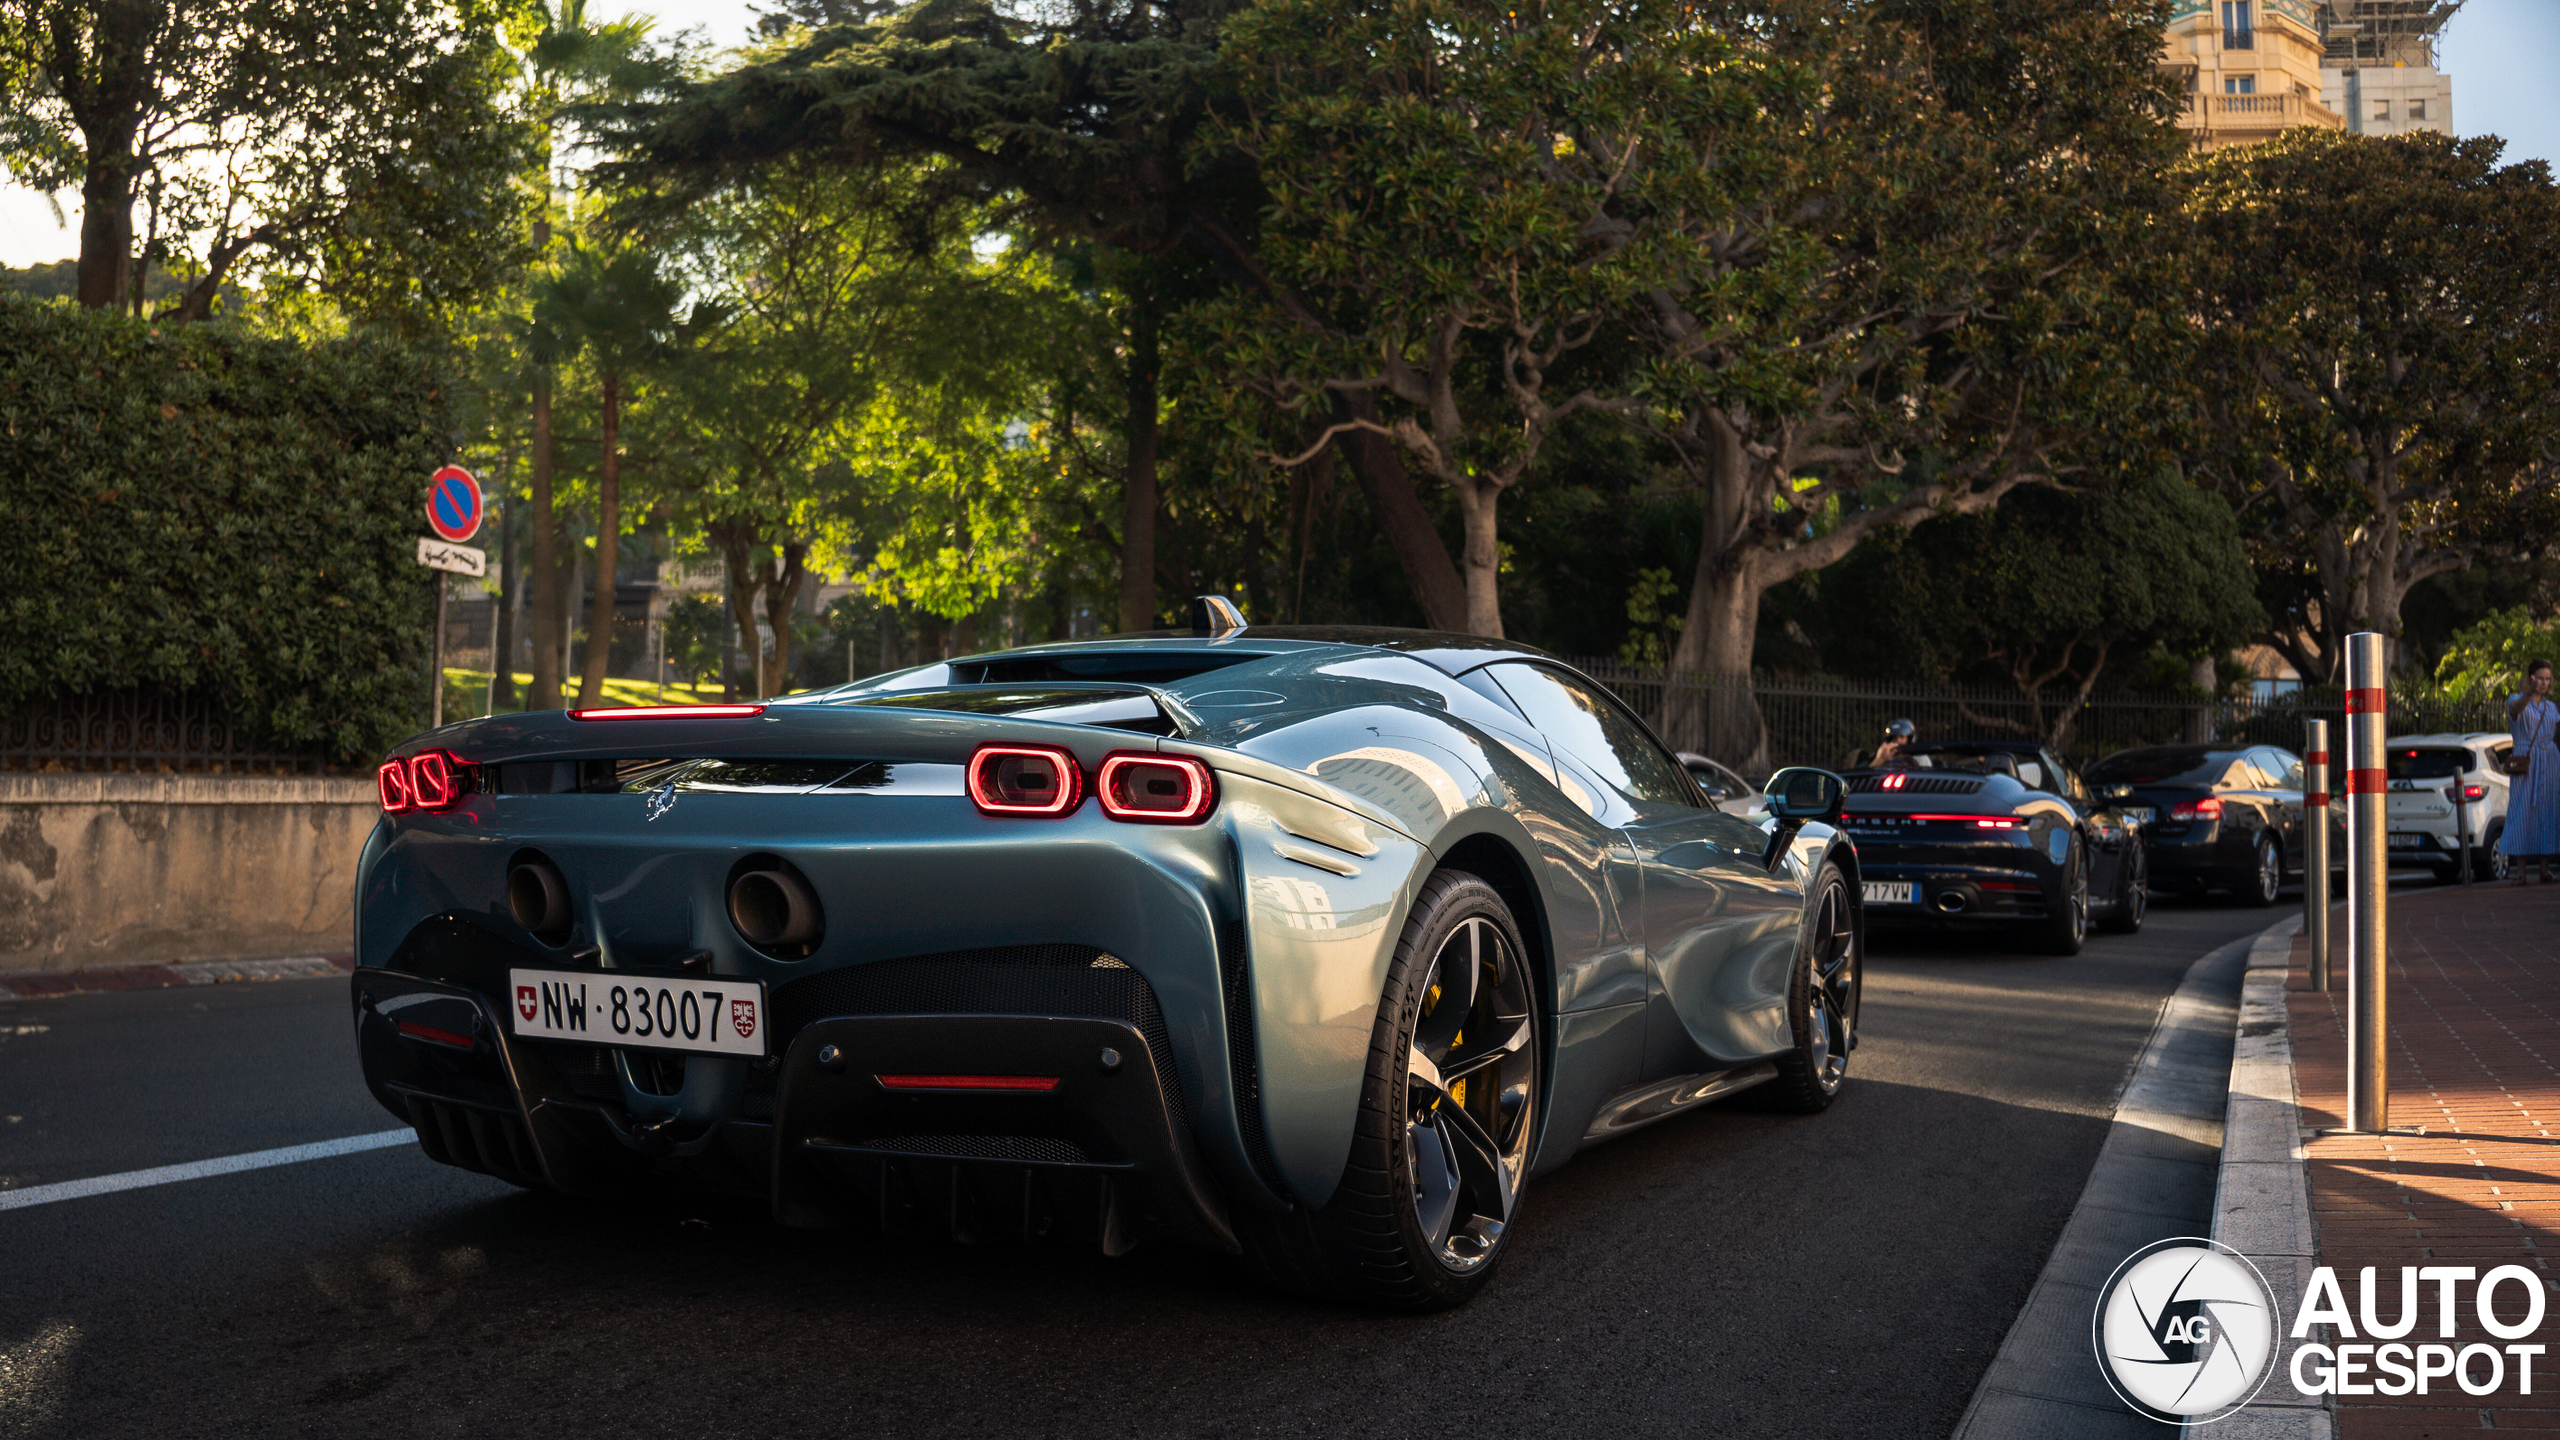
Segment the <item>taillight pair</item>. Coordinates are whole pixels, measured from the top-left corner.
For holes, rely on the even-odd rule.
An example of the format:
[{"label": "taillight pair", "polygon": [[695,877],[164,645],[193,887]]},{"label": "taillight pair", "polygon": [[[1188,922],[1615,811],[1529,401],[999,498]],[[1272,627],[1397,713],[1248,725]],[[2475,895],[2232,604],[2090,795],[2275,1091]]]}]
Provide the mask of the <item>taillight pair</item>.
[{"label": "taillight pair", "polygon": [[407,758],[393,757],[377,769],[377,786],[382,809],[389,814],[450,811],[461,801],[468,764],[447,750],[432,749]]},{"label": "taillight pair", "polygon": [[[1191,757],[1143,752],[1120,752],[1107,756],[1095,772],[1093,789],[1103,812],[1114,820],[1144,823],[1196,823],[1206,817],[1215,806],[1215,782],[1208,766]],[[984,813],[995,816],[1054,818],[1074,813],[1084,798],[1085,775],[1077,758],[1067,751],[1053,747],[988,745],[973,754],[967,769],[967,787],[974,804]]]},{"label": "taillight pair", "polygon": [[2169,820],[2176,821],[2219,820],[2223,811],[2223,802],[2217,797],[2205,797],[2181,802],[2170,811]]}]

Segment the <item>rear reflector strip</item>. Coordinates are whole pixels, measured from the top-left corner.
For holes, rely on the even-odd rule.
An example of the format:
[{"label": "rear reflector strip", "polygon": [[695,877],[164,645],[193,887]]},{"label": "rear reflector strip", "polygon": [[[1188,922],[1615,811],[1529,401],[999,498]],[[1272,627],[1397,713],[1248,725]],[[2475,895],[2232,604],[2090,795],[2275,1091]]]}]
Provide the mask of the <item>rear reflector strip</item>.
[{"label": "rear reflector strip", "polygon": [[1050,1092],[1058,1088],[1061,1082],[1058,1077],[1011,1075],[895,1075],[881,1074],[874,1077],[884,1089],[900,1091],[947,1090],[961,1091]]},{"label": "rear reflector strip", "polygon": [[399,1032],[410,1037],[464,1049],[472,1049],[475,1043],[470,1036],[432,1026],[404,1020],[395,1022]]},{"label": "rear reflector strip", "polygon": [[741,705],[653,706],[575,710],[568,711],[570,719],[581,721],[614,720],[746,718],[760,716],[766,707],[760,704]]}]

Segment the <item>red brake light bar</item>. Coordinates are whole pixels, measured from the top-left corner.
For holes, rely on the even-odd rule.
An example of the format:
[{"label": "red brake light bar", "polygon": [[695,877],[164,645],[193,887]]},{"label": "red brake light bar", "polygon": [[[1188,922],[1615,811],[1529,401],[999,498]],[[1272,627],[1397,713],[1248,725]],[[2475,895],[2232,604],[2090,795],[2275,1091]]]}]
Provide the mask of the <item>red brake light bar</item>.
[{"label": "red brake light bar", "polygon": [[649,706],[569,710],[569,719],[580,721],[665,719],[751,718],[762,714],[766,707],[761,704],[734,704],[730,705]]},{"label": "red brake light bar", "polygon": [[941,1075],[879,1074],[874,1078],[885,1089],[900,1091],[940,1090],[1044,1093],[1056,1090],[1061,1082],[1059,1077],[1015,1075]]}]

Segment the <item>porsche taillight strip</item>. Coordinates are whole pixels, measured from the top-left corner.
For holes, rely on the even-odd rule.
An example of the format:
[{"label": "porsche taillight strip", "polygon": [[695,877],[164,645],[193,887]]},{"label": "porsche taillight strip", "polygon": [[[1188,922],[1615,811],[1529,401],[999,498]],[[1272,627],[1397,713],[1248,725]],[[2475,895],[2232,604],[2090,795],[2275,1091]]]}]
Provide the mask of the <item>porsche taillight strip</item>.
[{"label": "porsche taillight strip", "polygon": [[880,1074],[873,1077],[884,1089],[900,1091],[924,1091],[928,1090],[1024,1093],[1047,1093],[1059,1088],[1061,1080],[1056,1076],[989,1075]]},{"label": "porsche taillight strip", "polygon": [[1918,813],[1896,816],[1891,812],[1853,811],[1849,814],[1864,818],[1897,818],[1920,822],[1934,822],[1966,824],[1985,829],[2015,829],[2027,823],[2014,817],[1992,817],[1975,815]]},{"label": "porsche taillight strip", "polygon": [[666,719],[722,719],[751,718],[762,715],[766,707],[761,704],[732,704],[728,705],[650,706],[570,710],[568,718],[578,721],[600,721]]}]

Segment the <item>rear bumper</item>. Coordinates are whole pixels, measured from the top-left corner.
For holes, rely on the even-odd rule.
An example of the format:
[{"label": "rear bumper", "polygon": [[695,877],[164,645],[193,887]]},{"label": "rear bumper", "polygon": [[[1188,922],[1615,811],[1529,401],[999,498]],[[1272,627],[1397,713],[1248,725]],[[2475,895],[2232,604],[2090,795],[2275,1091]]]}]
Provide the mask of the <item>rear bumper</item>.
[{"label": "rear bumper", "polygon": [[2041,922],[2050,915],[2047,878],[2030,869],[1896,863],[1862,852],[1860,879],[1865,884],[1909,882],[1914,886],[1914,904],[1866,902],[1865,918],[1874,925],[1970,923]]},{"label": "rear bumper", "polygon": [[[1118,1018],[1005,1015],[876,1015],[819,1017],[802,1024],[783,1053],[763,1060],[689,1059],[682,1091],[660,1112],[633,1103],[613,1049],[512,1038],[494,1001],[474,988],[397,971],[366,968],[350,979],[364,1077],[379,1101],[416,1130],[429,1157],[516,1183],[596,1198],[624,1195],[664,1181],[765,1198],[782,1224],[817,1227],[867,1219],[893,1231],[1092,1242],[1116,1254],[1145,1234],[1232,1251],[1237,1248],[1226,1206],[1191,1143],[1178,1092],[1142,1027]],[[1054,1077],[1056,1087],[1038,1093],[889,1089],[879,1076],[980,1074]]]}]

